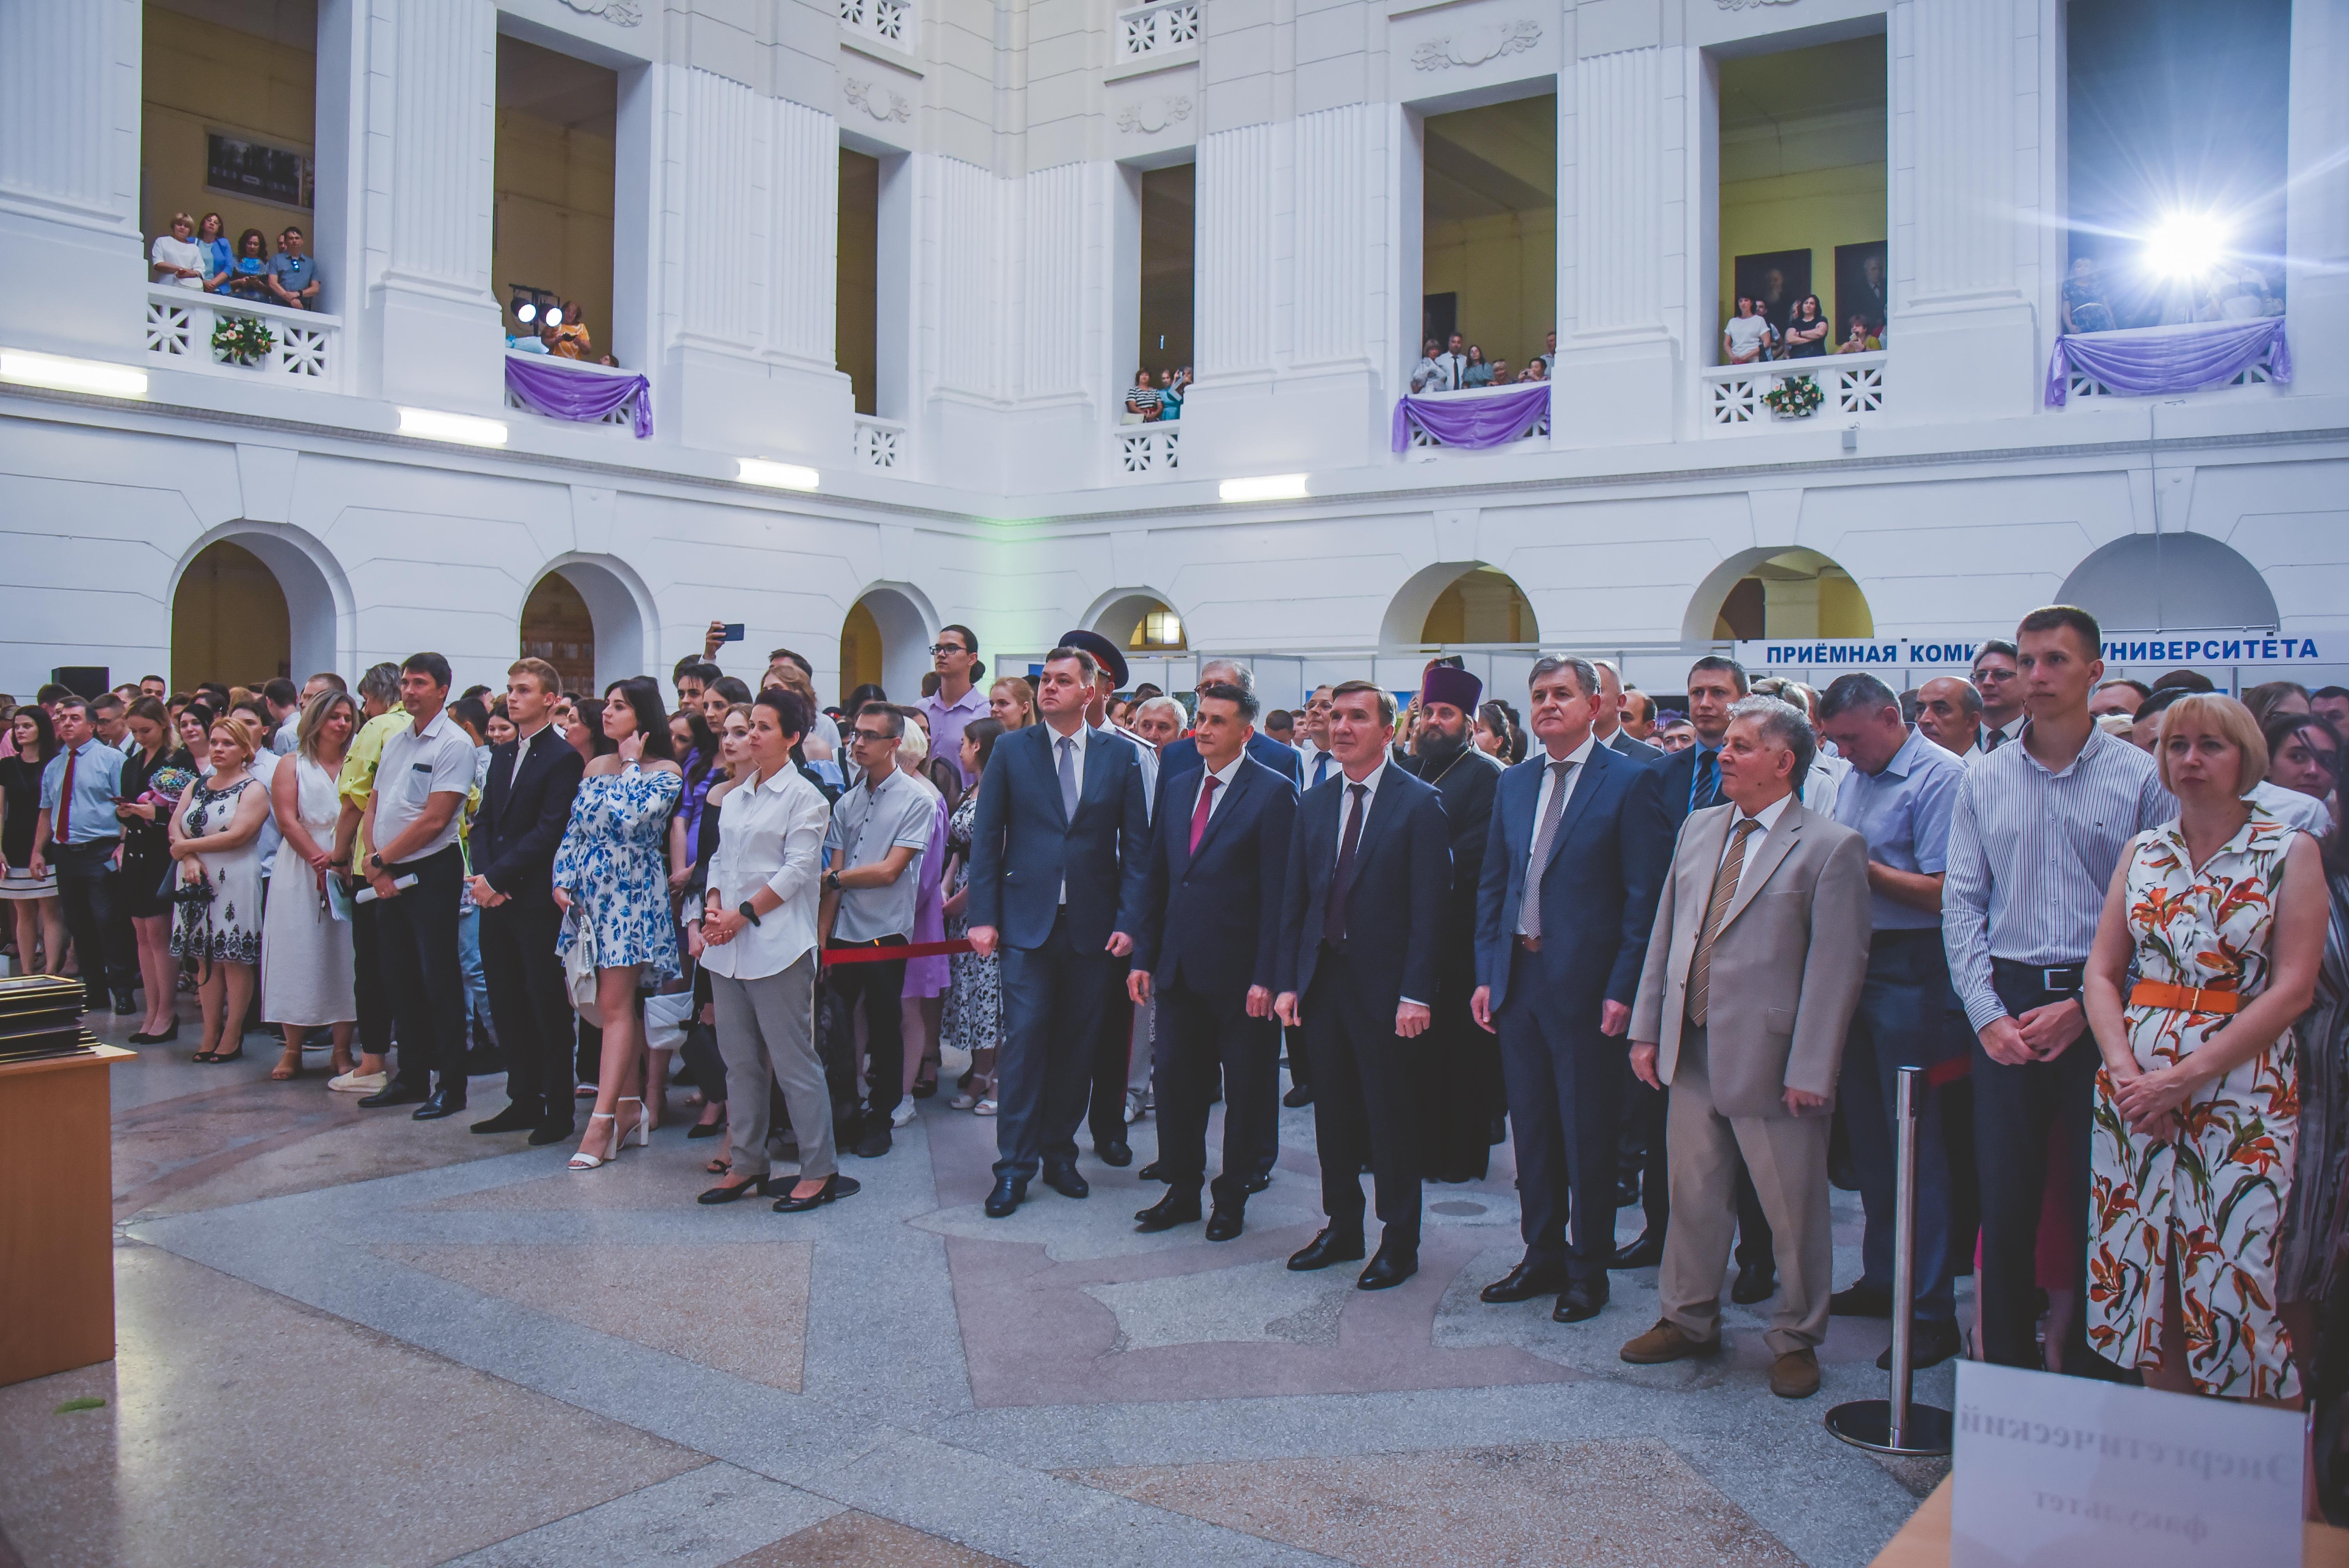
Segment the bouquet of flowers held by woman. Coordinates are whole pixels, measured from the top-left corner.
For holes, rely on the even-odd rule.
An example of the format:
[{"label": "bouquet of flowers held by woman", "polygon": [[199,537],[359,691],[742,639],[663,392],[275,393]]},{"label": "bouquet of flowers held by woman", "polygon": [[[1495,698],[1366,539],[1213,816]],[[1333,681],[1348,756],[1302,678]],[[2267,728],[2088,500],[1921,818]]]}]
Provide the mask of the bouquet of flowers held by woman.
[{"label": "bouquet of flowers held by woman", "polygon": [[146,790],[139,799],[139,803],[154,806],[167,812],[176,805],[190,785],[196,781],[197,775],[190,769],[171,767],[159,768],[150,778]]}]

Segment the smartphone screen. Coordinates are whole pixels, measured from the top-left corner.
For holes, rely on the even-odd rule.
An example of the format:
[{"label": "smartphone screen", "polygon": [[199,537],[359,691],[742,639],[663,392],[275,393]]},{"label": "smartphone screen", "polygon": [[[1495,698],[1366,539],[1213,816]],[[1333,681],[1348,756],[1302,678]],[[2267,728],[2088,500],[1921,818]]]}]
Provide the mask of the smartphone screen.
[{"label": "smartphone screen", "polygon": [[729,643],[745,641],[745,624],[735,623],[723,624],[721,641]]}]

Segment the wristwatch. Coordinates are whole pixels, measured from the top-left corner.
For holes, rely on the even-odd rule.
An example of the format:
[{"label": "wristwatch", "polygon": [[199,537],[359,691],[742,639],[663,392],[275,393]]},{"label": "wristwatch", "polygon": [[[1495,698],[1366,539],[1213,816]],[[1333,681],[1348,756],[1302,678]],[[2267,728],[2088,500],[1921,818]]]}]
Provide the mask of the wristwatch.
[{"label": "wristwatch", "polygon": [[753,926],[757,926],[761,923],[760,917],[755,911],[750,902],[746,900],[738,905],[737,912]]},{"label": "wristwatch", "polygon": [[842,890],[841,880],[837,870],[829,870],[824,873],[823,885],[829,891],[838,892]]}]

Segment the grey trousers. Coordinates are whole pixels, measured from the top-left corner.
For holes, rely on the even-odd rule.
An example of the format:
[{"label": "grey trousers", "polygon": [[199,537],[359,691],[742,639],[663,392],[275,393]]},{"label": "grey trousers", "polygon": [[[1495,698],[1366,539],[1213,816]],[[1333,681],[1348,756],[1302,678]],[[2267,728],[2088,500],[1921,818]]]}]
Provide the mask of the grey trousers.
[{"label": "grey trousers", "polygon": [[802,1178],[823,1179],[837,1171],[831,1097],[812,1037],[812,999],[818,955],[813,949],[781,973],[746,981],[710,974],[719,1051],[726,1068],[728,1119],[735,1178],[768,1175],[770,1082],[781,1087],[799,1144]]}]

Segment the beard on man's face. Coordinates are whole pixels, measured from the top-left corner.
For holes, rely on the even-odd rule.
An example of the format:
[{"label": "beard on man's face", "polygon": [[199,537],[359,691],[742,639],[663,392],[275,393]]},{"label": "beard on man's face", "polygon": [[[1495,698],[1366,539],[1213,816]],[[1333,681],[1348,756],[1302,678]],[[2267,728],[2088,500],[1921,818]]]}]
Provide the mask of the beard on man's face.
[{"label": "beard on man's face", "polygon": [[1423,759],[1439,764],[1447,762],[1467,748],[1468,739],[1464,728],[1459,732],[1435,727],[1423,720],[1420,735],[1419,753]]}]

